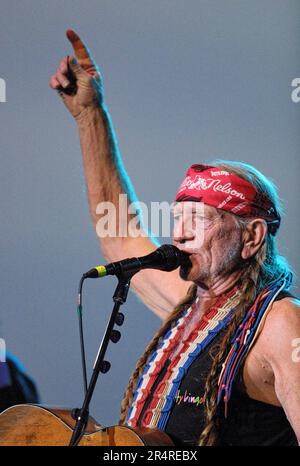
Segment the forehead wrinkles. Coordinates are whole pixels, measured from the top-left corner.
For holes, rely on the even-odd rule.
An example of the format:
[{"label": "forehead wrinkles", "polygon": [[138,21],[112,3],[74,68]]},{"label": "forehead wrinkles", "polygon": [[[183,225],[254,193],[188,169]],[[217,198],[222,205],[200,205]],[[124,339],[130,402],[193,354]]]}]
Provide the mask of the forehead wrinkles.
[{"label": "forehead wrinkles", "polygon": [[174,215],[180,215],[189,214],[193,212],[209,217],[215,217],[221,215],[218,213],[222,211],[212,206],[207,205],[201,202],[189,201],[184,201],[182,202],[178,202],[174,205],[172,210]]}]

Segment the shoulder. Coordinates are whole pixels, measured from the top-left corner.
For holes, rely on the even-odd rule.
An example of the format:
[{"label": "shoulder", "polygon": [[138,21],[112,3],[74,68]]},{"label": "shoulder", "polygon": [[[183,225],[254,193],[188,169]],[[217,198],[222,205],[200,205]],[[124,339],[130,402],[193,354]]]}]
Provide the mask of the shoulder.
[{"label": "shoulder", "polygon": [[290,297],[286,297],[273,303],[270,311],[267,317],[266,322],[266,326],[270,327],[270,329],[275,330],[279,326],[283,326],[282,330],[292,324],[296,323],[300,323],[300,299]]},{"label": "shoulder", "polygon": [[291,350],[293,343],[300,338],[300,300],[296,298],[287,297],[274,302],[271,309],[268,314],[265,321],[262,333],[262,339],[266,346],[265,345],[266,354],[268,354],[271,359],[286,356],[286,352]]}]

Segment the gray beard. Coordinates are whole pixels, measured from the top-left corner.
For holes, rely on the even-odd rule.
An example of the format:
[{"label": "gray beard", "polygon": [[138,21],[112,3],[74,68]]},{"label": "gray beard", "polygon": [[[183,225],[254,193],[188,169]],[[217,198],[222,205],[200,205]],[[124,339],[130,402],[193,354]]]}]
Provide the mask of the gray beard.
[{"label": "gray beard", "polygon": [[181,267],[179,272],[182,279],[187,280],[193,280],[196,284],[201,286],[205,288],[210,286],[211,282],[212,282],[218,277],[229,275],[234,272],[241,269],[245,266],[245,261],[241,257],[242,245],[240,240],[240,236],[230,240],[229,245],[227,249],[224,253],[221,260],[217,265],[216,269],[212,271],[203,269],[203,268],[198,272],[199,274],[194,281],[193,278],[187,278],[190,269],[186,269]]}]

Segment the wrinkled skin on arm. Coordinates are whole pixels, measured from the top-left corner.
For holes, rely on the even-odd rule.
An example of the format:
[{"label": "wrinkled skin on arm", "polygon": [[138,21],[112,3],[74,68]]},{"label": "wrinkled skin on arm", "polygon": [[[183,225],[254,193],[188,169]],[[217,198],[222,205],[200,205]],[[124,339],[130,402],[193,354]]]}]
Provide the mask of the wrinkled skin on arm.
[{"label": "wrinkled skin on arm", "polygon": [[[295,299],[285,299],[274,304],[272,311],[266,323],[264,330],[265,351],[266,359],[269,363],[274,375],[274,387],[277,399],[283,408],[296,436],[300,446],[300,340],[300,301]],[[296,346],[298,343],[298,351]]]}]

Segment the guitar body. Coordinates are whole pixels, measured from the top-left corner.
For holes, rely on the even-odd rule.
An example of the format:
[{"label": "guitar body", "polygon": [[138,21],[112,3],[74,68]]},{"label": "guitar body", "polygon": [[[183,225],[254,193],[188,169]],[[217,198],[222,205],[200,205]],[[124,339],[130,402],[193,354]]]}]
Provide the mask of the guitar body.
[{"label": "guitar body", "polygon": [[[38,405],[17,405],[7,409],[0,416],[0,446],[68,446],[75,426],[75,422],[71,415],[71,410],[60,408],[56,408]],[[115,426],[104,428],[89,416],[89,420],[81,440],[78,446],[169,446],[174,445],[168,435],[161,431],[155,429],[143,428],[132,428],[125,426]]]}]

